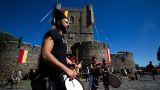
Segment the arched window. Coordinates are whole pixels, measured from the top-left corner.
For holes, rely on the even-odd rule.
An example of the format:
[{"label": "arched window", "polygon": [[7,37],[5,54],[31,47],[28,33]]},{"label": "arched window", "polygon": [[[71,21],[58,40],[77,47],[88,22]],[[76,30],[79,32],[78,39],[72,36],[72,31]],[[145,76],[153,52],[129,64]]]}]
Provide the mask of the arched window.
[{"label": "arched window", "polygon": [[72,16],[70,16],[70,21],[69,19],[70,23],[74,23],[74,17]]}]

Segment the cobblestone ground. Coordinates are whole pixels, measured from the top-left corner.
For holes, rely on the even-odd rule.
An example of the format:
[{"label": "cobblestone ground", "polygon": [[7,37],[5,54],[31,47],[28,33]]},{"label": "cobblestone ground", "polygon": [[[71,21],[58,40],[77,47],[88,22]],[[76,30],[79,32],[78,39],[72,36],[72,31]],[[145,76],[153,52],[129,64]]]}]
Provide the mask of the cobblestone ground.
[{"label": "cobblestone ground", "polygon": [[[147,75],[144,76],[144,77],[139,80],[136,80],[132,81],[127,79],[129,78],[123,78],[123,80],[121,86],[118,88],[112,88],[110,85],[110,90],[160,90],[160,76],[156,76],[156,80],[154,81],[153,81],[151,76]],[[25,85],[17,87],[16,89],[16,87],[12,88],[8,88],[10,87],[8,86],[5,88],[0,87],[0,90],[9,90],[7,89],[14,90],[32,90],[29,84],[30,83],[26,83]],[[88,86],[88,82],[84,81],[82,81],[83,84],[85,88],[85,90],[87,90]],[[104,88],[102,82],[100,82],[100,87],[96,90],[104,90]]]}]

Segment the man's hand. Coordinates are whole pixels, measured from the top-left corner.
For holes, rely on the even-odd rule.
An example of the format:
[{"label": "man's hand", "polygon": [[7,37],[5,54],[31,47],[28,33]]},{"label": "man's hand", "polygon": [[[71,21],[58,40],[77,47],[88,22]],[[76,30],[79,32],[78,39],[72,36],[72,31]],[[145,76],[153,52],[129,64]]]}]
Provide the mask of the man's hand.
[{"label": "man's hand", "polygon": [[67,58],[67,64],[73,64],[73,62]]},{"label": "man's hand", "polygon": [[70,69],[69,68],[66,72],[66,73],[71,80],[74,80],[72,79],[76,78],[77,74],[76,72]]}]

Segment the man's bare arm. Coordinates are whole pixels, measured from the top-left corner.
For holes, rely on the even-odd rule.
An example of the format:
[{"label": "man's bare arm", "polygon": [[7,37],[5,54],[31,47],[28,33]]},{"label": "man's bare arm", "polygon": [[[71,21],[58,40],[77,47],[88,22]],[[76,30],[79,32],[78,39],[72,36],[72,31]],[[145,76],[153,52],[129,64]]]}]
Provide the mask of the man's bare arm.
[{"label": "man's bare arm", "polygon": [[54,42],[52,38],[53,37],[46,37],[43,43],[42,50],[42,56],[47,64],[55,68],[65,72],[70,78],[75,78],[76,77],[76,73],[75,73],[70,69],[62,63],[61,62],[57,60],[57,59],[54,55],[53,56],[51,52],[54,46]]}]

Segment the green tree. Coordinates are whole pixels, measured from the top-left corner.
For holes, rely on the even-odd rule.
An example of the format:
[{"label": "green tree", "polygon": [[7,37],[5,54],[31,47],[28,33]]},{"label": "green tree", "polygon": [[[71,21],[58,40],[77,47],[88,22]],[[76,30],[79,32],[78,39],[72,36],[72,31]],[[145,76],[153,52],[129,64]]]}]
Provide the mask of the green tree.
[{"label": "green tree", "polygon": [[10,34],[11,33],[5,32],[0,31],[0,42],[5,41],[17,41],[17,38]]}]

